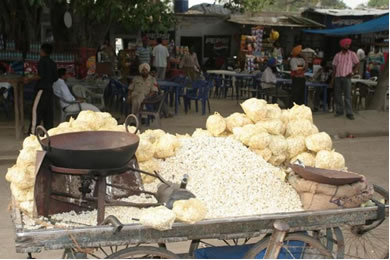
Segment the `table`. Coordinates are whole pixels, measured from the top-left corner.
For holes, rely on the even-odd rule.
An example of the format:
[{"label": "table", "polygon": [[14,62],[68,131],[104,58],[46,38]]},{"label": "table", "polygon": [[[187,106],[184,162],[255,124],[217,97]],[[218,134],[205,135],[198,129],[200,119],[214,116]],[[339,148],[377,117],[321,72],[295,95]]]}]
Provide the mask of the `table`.
[{"label": "table", "polygon": [[[328,84],[324,83],[308,81],[307,80],[305,84],[305,88],[304,99],[305,105],[307,105],[307,97],[308,87],[321,88],[323,89],[323,111],[326,112],[327,110],[327,92]],[[292,84],[292,79],[289,79],[277,78],[277,84]]]},{"label": "table", "polygon": [[323,89],[323,111],[326,112],[327,112],[328,108],[327,99],[327,92],[328,84],[319,82],[316,82],[306,81],[305,90],[305,104],[307,104],[307,97],[308,87],[321,88]]},{"label": "table", "polygon": [[15,131],[16,139],[21,139],[24,135],[24,105],[23,100],[24,100],[23,96],[24,76],[20,75],[7,75],[3,76],[0,76],[0,82],[7,82],[11,84],[14,90],[14,102],[15,124]]},{"label": "table", "polygon": [[[306,72],[304,73],[305,77],[309,77],[312,78],[314,74],[311,72]],[[291,71],[280,71],[280,73],[282,73],[290,75],[291,73]]]},{"label": "table", "polygon": [[357,83],[361,83],[371,87],[373,86],[377,86],[378,81],[377,83],[377,81],[365,79],[351,78],[351,83],[353,84]]},{"label": "table", "polygon": [[171,87],[174,88],[175,92],[175,114],[179,113],[178,112],[178,105],[179,101],[180,89],[183,89],[184,87],[184,86],[178,83],[171,81],[161,80],[157,80],[159,87],[165,91],[169,91]]}]

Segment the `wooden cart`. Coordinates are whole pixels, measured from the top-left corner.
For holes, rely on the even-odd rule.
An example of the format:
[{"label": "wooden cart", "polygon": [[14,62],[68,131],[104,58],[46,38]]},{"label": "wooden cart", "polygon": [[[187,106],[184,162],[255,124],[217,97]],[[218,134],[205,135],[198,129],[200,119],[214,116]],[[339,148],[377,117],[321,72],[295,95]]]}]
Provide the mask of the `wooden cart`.
[{"label": "wooden cart", "polygon": [[[352,257],[373,258],[388,257],[388,238],[382,236],[388,234],[388,193],[382,188],[375,186],[376,196],[376,206],[344,209],[271,214],[241,217],[214,219],[204,220],[195,224],[174,223],[173,229],[165,231],[160,231],[137,224],[123,225],[119,232],[117,227],[109,225],[80,227],[65,229],[47,229],[29,230],[23,227],[23,214],[18,210],[14,210],[12,215],[16,230],[16,251],[20,253],[36,253],[46,250],[53,250],[64,249],[64,258],[148,258],[152,257],[167,258],[194,257],[195,250],[201,247],[210,246],[215,242],[233,246],[250,243],[254,245],[245,253],[244,258],[253,258],[260,252],[265,252],[265,257],[275,258],[283,252],[294,258],[298,258],[296,253],[291,253],[293,247],[297,247],[296,240],[301,249],[299,257],[322,258],[335,258]],[[188,241],[189,247],[184,254],[176,254],[169,250],[172,242]],[[378,202],[381,198],[385,200],[385,204]]]}]

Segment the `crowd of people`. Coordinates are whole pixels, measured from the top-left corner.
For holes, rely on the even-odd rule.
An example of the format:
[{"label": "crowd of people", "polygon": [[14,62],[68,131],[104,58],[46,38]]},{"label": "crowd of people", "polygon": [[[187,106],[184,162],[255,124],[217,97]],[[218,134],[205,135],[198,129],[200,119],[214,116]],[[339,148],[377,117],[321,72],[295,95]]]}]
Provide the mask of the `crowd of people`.
[{"label": "crowd of people", "polygon": [[[374,77],[379,77],[384,61],[384,56],[377,46],[371,53],[362,47],[358,49],[356,53],[350,49],[352,42],[348,37],[340,41],[340,50],[331,60],[321,59],[319,64],[315,58],[309,62],[317,66],[311,79],[328,85],[328,106],[334,96],[335,117],[345,115],[350,121],[354,119],[351,101],[351,77],[357,75],[361,78]],[[30,133],[34,133],[36,126],[42,122],[47,129],[53,128],[53,97],[56,96],[59,100],[62,109],[66,112],[86,110],[100,111],[98,108],[74,97],[66,84],[67,74],[65,69],[57,69],[56,64],[50,57],[52,46],[46,43],[41,46],[38,72],[31,118]],[[167,47],[162,44],[162,38],[157,38],[157,44],[153,47],[148,45],[149,40],[145,35],[142,39],[142,45],[138,47],[135,53],[139,76],[135,76],[129,84],[127,101],[131,104],[132,112],[137,114],[140,110],[142,103],[146,100],[152,101],[159,91],[157,80],[165,80],[169,62],[170,54]],[[286,107],[290,107],[294,104],[305,104],[305,86],[307,78],[304,73],[308,70],[309,61],[303,53],[302,45],[296,45],[292,50],[288,59],[288,65],[292,82],[290,90],[278,89],[281,103]],[[271,96],[275,96],[277,76],[284,64],[283,51],[278,42],[276,42],[271,55],[266,61],[261,78],[262,89]],[[201,77],[201,66],[193,47],[184,47],[184,54],[181,58],[178,67],[190,80],[195,80]],[[98,61],[106,59],[113,61],[116,57],[109,43],[105,43],[98,51]],[[321,91],[316,90],[314,94],[314,111],[320,109]],[[129,73],[124,70],[131,65],[126,61],[125,66],[120,69],[125,71],[122,76],[126,77]],[[172,116],[165,105],[163,110],[164,116]]]}]

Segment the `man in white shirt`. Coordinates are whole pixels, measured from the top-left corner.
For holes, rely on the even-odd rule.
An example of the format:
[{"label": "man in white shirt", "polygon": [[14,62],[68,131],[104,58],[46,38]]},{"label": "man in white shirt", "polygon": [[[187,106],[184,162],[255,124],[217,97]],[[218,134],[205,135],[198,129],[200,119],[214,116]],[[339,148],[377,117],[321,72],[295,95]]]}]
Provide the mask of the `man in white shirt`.
[{"label": "man in white shirt", "polygon": [[365,51],[364,52],[363,48],[359,48],[357,51],[357,55],[359,59],[359,70],[358,72],[361,78],[363,78],[365,69],[364,68],[366,56]]},{"label": "man in white shirt", "polygon": [[82,100],[80,99],[76,99],[71,93],[68,87],[65,82],[68,76],[66,73],[66,69],[62,68],[58,70],[58,77],[59,77],[57,81],[53,83],[53,91],[55,96],[59,98],[59,101],[62,109],[66,112],[76,112],[84,110],[90,110],[96,112],[100,112],[100,110],[95,106],[91,104],[86,103]]},{"label": "man in white shirt", "polygon": [[168,49],[164,46],[162,44],[162,39],[158,37],[157,42],[158,44],[154,47],[152,52],[153,58],[153,65],[156,69],[157,73],[156,75],[157,79],[164,80],[165,78],[167,64],[167,60],[169,56],[169,54]]}]

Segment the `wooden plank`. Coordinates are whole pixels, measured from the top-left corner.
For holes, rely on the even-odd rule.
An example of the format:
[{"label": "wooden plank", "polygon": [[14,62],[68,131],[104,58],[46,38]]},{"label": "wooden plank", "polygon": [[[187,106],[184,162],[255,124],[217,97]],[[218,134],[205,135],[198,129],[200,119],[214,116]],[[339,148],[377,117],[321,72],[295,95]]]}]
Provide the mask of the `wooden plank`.
[{"label": "wooden plank", "polygon": [[[55,230],[35,230],[16,233],[16,251],[21,253],[30,252],[38,252],[41,250],[51,250],[75,247],[72,237],[76,240],[79,246],[84,248],[142,243],[162,243],[175,242],[198,239],[208,239],[215,238],[219,239],[258,236],[258,235],[271,232],[275,220],[283,220],[289,225],[291,231],[300,231],[320,229],[348,224],[359,225],[370,219],[376,219],[377,215],[377,207],[361,208],[287,213],[242,217],[205,220],[194,224],[174,223],[172,230],[160,231],[145,227],[139,224],[125,225],[121,231],[114,235],[112,227],[108,226],[100,226]],[[385,215],[388,216],[388,207]]]}]

